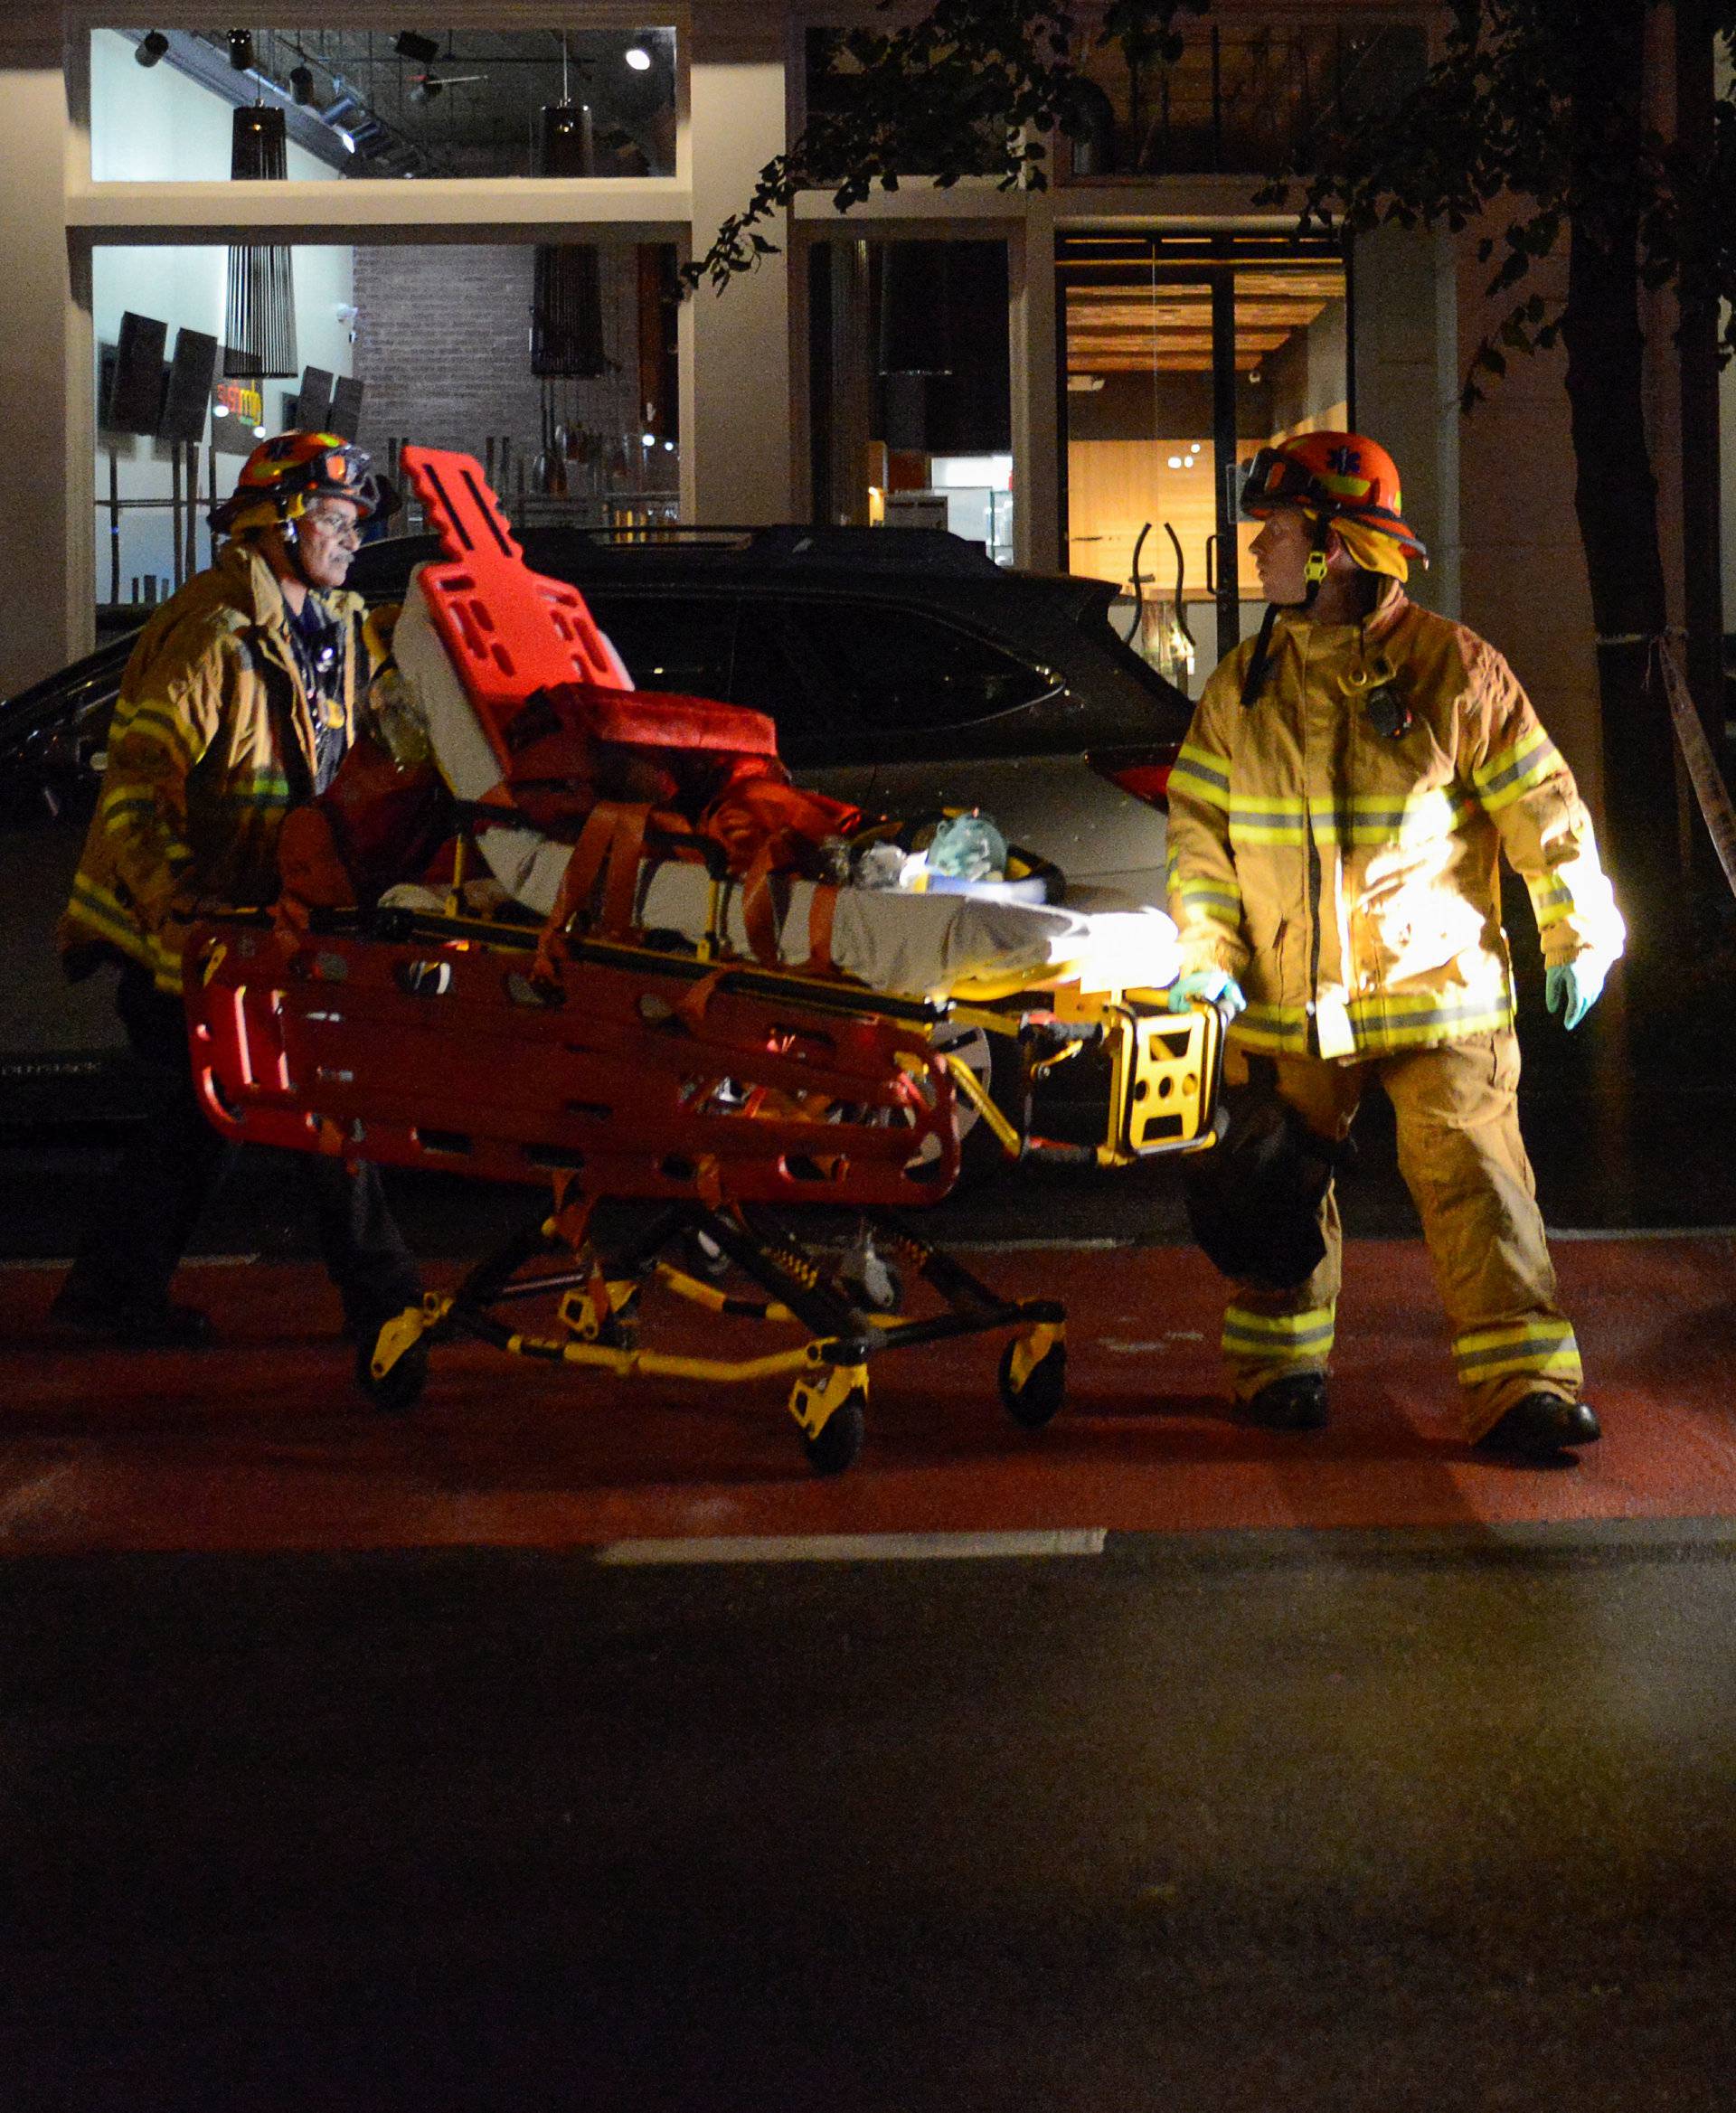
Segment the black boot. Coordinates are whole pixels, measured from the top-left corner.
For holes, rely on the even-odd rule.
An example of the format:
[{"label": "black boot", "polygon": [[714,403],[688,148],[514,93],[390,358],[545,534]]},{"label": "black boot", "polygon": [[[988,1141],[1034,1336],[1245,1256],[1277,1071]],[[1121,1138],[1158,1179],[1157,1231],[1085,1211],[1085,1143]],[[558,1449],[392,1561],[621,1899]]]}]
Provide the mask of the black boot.
[{"label": "black boot", "polygon": [[1588,1403],[1570,1401],[1541,1389],[1520,1399],[1476,1443],[1478,1449],[1537,1460],[1571,1457],[1571,1448],[1598,1441],[1601,1435],[1599,1422]]},{"label": "black boot", "polygon": [[69,1282],[59,1291],[51,1307],[51,1318],[59,1327],[91,1340],[135,1349],[184,1349],[203,1347],[212,1339],[213,1330],[208,1316],[198,1308],[165,1299],[149,1301],[129,1297],[111,1298]]},{"label": "black boot", "polygon": [[1268,1384],[1239,1407],[1240,1419],[1268,1429],[1295,1431],[1319,1429],[1326,1425],[1329,1412],[1326,1373],[1319,1371],[1305,1371],[1288,1374]]}]

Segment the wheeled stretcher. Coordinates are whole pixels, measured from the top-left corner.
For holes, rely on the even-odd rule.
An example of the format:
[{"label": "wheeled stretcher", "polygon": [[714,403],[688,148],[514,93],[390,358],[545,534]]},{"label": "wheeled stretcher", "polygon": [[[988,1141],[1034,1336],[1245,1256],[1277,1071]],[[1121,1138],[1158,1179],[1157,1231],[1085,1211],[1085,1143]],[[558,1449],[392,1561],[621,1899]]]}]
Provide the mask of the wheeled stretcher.
[{"label": "wheeled stretcher", "polygon": [[[1009,1156],[1119,1165],[1211,1140],[1222,1029],[1211,1007],[1173,1015],[1157,992],[1061,981],[1051,949],[1021,974],[962,975],[950,991],[875,991],[834,967],[822,945],[797,966],[741,948],[738,880],[719,844],[613,813],[605,800],[591,809],[584,888],[563,887],[545,916],[510,898],[482,916],[467,910],[466,852],[444,896],[348,910],[234,913],[195,927],[187,950],[186,991],[195,1075],[212,1122],[235,1138],[550,1189],[526,1229],[461,1280],[386,1323],[358,1368],[378,1404],[407,1409],[420,1396],[430,1345],[469,1335],[511,1354],[589,1367],[599,1373],[741,1383],[782,1374],[810,1462],[823,1473],[847,1467],[861,1448],[870,1363],[888,1352],[955,1336],[1002,1334],[999,1390],[1017,1421],[1041,1427],[1061,1405],[1066,1316],[1055,1299],[1007,1300],[914,1230],[911,1214],[943,1200],[958,1180],[962,1112],[986,1125]],[[1093,1146],[1052,1145],[1031,1132],[1032,1089],[1048,1069],[1090,1052],[1103,1068],[1104,1134]],[[697,1357],[654,1347],[659,1305],[673,1298],[777,1347]],[[947,1045],[966,1027],[1016,1050],[1023,1092],[1010,1115]],[[451,460],[406,452],[429,508],[457,564],[475,554],[476,513],[439,504]],[[675,869],[701,891],[703,916],[645,922],[657,874]],[[507,575],[521,561],[484,489],[496,570]],[[840,1212],[868,1231],[842,1253],[810,1229],[838,1227]],[[731,1267],[758,1296],[712,1280]],[[897,1267],[863,1270],[864,1252]],[[551,608],[543,582],[523,590]]]}]

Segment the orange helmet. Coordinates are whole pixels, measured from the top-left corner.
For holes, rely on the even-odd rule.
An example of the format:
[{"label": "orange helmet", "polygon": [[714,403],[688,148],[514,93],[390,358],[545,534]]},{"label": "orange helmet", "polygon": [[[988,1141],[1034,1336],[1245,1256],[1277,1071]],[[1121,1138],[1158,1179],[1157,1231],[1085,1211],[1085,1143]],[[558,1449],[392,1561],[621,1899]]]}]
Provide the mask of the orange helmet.
[{"label": "orange helmet", "polygon": [[1344,431],[1326,430],[1307,433],[1260,450],[1250,463],[1241,497],[1241,513],[1260,520],[1280,506],[1297,505],[1323,520],[1346,519],[1394,540],[1404,552],[1427,563],[1427,548],[1401,518],[1401,492],[1397,467],[1382,446],[1361,435]]},{"label": "orange helmet", "polygon": [[318,497],[338,496],[354,501],[363,520],[378,511],[382,498],[380,481],[371,474],[369,455],[336,434],[290,431],[262,441],[250,453],[241,469],[233,495],[213,509],[209,518],[213,530],[233,534],[296,519]]}]

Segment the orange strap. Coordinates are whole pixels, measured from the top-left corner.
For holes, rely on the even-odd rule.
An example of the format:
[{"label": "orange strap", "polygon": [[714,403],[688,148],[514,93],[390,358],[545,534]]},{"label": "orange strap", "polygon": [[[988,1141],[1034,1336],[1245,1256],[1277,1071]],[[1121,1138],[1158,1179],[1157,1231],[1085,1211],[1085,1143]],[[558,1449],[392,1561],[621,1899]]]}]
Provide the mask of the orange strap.
[{"label": "orange strap", "polygon": [[555,900],[539,938],[532,978],[545,981],[552,978],[562,935],[574,914],[590,904],[599,872],[608,869],[600,929],[618,937],[631,925],[636,902],[638,865],[650,814],[649,807],[623,807],[615,803],[599,802],[589,815],[568,862]]},{"label": "orange strap", "polygon": [[835,966],[831,944],[838,895],[837,886],[822,882],[815,885],[808,910],[808,969],[820,974],[830,973]]},{"label": "orange strap", "polygon": [[274,932],[280,945],[290,951],[302,944],[307,938],[310,921],[308,907],[293,895],[280,893],[271,907],[271,920]]},{"label": "orange strap", "polygon": [[585,1192],[576,1173],[563,1170],[556,1174],[553,1183],[553,1216],[557,1231],[577,1258],[582,1253],[588,1238],[590,1222],[596,1201]]},{"label": "orange strap", "polygon": [[757,854],[742,882],[742,913],[750,946],[757,959],[775,967],[779,962],[778,931],[780,916],[772,872],[773,850],[767,844]]},{"label": "orange strap", "polygon": [[675,1014],[692,1032],[697,1032],[703,1020],[711,1001],[728,972],[727,967],[721,967],[713,969],[696,983],[675,1005]]},{"label": "orange strap", "polygon": [[639,869],[651,812],[647,804],[617,809],[617,824],[609,849],[609,863],[599,929],[609,937],[621,937],[634,925]]}]

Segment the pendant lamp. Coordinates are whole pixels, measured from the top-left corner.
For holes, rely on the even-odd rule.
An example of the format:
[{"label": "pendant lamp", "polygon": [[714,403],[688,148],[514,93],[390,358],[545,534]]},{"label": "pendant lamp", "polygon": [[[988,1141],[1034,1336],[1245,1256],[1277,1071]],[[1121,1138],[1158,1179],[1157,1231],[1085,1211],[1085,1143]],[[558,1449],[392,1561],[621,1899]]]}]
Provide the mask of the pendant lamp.
[{"label": "pendant lamp", "polygon": [[954,364],[948,244],[940,241],[892,241],[884,245],[882,259],[878,371],[883,375],[943,375],[952,373]]},{"label": "pendant lamp", "polygon": [[[539,245],[535,250],[531,335],[532,373],[540,377],[596,378],[608,371],[603,342],[599,253],[594,243]],[[592,130],[590,108],[564,100],[541,108],[537,148],[537,174],[555,177],[589,176],[592,172]]]},{"label": "pendant lamp", "polygon": [[[293,377],[298,373],[291,248],[282,244],[241,244],[229,248],[222,373],[228,377],[247,380]],[[237,108],[232,114],[231,180],[279,182],[287,177],[287,128],[281,108],[257,106]]]}]

